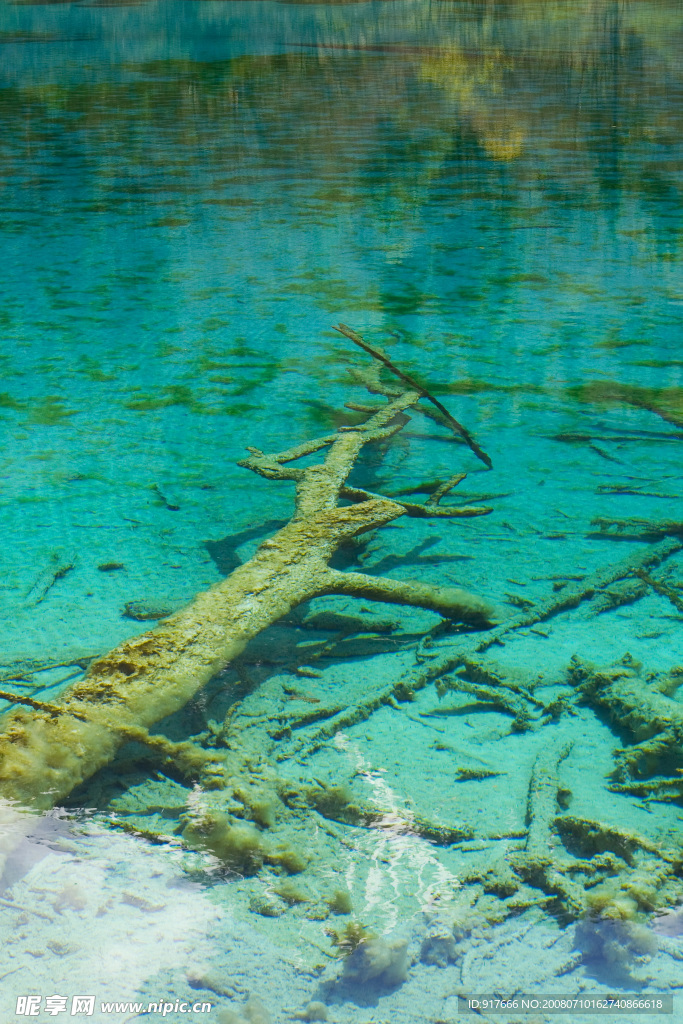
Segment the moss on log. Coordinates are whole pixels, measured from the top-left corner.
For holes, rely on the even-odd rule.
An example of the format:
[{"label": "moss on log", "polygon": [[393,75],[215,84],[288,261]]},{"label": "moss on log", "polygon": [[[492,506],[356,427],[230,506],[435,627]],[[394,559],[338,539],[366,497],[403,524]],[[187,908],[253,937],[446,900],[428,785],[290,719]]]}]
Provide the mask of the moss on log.
[{"label": "moss on log", "polygon": [[683,706],[672,697],[683,681],[683,673],[679,666],[659,675],[643,673],[642,668],[630,655],[626,655],[620,662],[606,669],[597,669],[575,657],[570,668],[569,681],[578,689],[583,702],[606,713],[616,728],[631,735],[635,743],[616,752],[615,781],[623,783],[643,779],[662,771],[672,773],[681,766],[683,745]]},{"label": "moss on log", "polygon": [[[296,508],[290,523],[262,543],[253,557],[186,607],[149,631],[128,640],[91,663],[84,677],[66,690],[53,705],[31,709],[17,708],[6,714],[0,740],[0,798],[28,808],[46,809],[63,800],[75,787],[108,763],[136,730],[145,729],[183,707],[198,690],[239,656],[251,639],[303,602],[322,595],[343,594],[430,609],[444,616],[482,629],[492,625],[493,610],[486,602],[462,590],[335,571],[327,565],[337,548],[357,535],[385,525],[412,511],[403,504],[385,497],[345,490],[346,479],[363,446],[390,438],[409,421],[404,412],[429,395],[427,391],[386,389],[386,403],[365,422],[270,456],[254,448],[240,465],[268,479],[296,482]],[[461,509],[436,504],[422,508],[420,515],[462,515]],[[324,461],[304,468],[293,468],[290,463],[326,448]]]}]

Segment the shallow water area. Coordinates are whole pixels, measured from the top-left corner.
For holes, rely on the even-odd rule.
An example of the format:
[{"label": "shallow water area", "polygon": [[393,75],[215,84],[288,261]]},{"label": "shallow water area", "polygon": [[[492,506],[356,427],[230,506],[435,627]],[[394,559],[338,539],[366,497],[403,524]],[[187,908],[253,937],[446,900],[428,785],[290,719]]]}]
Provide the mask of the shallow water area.
[{"label": "shallow water area", "polygon": [[[491,605],[487,622],[375,599],[382,593],[322,595],[280,615],[180,708],[119,745],[113,759],[45,811],[0,803],[0,966],[2,1021],[23,1020],[20,997],[41,995],[39,1020],[70,1015],[74,996],[94,996],[93,1021],[156,1020],[260,1024],[326,1019],[341,1024],[557,1020],[543,997],[659,999],[682,1015],[683,528],[680,517],[683,384],[681,239],[682,35],[679,4],[665,0],[314,3],[226,0],[60,3],[0,2],[1,480],[0,797],[14,792],[2,769],[12,714],[58,721],[71,691],[109,650],[158,626],[243,565],[294,516],[295,488],[257,460],[329,434],[341,439],[407,386],[386,366],[366,388],[374,357],[331,328],[346,323],[446,408],[490,458],[492,469],[425,397],[389,422],[393,433],[366,444],[353,462],[343,509],[386,497],[406,512],[339,549],[331,563],[338,572],[467,591]],[[466,1014],[458,997],[542,998],[532,1013],[511,1005]],[[617,1020],[662,1020],[655,1002],[615,1011]],[[33,789],[49,793],[57,760],[49,758]],[[438,490],[456,474],[467,474],[437,502]],[[295,464],[305,469],[326,455],[321,448]],[[453,507],[483,515],[435,516]],[[575,1004],[572,1021],[593,1020]]]}]

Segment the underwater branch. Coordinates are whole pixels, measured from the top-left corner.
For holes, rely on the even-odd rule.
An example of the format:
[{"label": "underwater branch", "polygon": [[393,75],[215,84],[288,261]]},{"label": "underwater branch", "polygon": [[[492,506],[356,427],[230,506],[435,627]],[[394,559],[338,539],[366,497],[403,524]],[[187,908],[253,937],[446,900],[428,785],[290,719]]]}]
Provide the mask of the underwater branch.
[{"label": "underwater branch", "polygon": [[[250,640],[302,603],[321,595],[340,594],[429,609],[449,618],[484,630],[492,625],[494,611],[488,603],[466,591],[334,570],[328,564],[336,549],[353,538],[407,515],[450,517],[487,514],[491,508],[463,509],[433,503],[419,506],[348,488],[345,483],[362,447],[389,439],[409,422],[405,412],[430,394],[404,384],[402,390],[384,389],[385,402],[366,422],[305,443],[274,455],[252,448],[239,465],[271,480],[293,480],[296,486],[295,514],[283,529],[262,543],[252,558],[221,582],[197,596],[191,604],[144,634],[131,638],[91,664],[83,678],[64,691],[56,703],[28,710],[20,707],[5,715],[5,727],[0,736],[0,798],[31,808],[45,809],[61,802],[75,787],[107,764],[130,737],[182,708],[209,680],[238,657]],[[302,468],[289,465],[304,456],[326,449],[324,461]],[[439,495],[439,500],[461,477],[453,477]]]}]

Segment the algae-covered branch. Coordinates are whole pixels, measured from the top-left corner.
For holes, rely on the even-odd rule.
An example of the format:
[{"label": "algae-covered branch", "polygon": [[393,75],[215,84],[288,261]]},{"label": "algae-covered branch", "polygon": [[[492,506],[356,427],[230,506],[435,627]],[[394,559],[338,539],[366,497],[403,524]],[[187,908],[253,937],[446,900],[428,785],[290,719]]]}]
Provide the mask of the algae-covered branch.
[{"label": "algae-covered branch", "polygon": [[[491,509],[440,504],[461,477],[453,477],[423,506],[347,487],[346,480],[362,448],[389,440],[410,421],[406,413],[425,399],[437,408],[430,413],[459,435],[483,462],[491,463],[471,436],[432,396],[347,328],[343,331],[378,361],[365,376],[369,390],[380,398],[365,423],[340,428],[336,432],[271,455],[252,447],[240,465],[271,480],[293,480],[296,485],[295,512],[285,527],[262,543],[252,558],[187,606],[149,631],[126,641],[90,665],[85,675],[52,704],[17,707],[6,715],[0,739],[0,797],[34,808],[47,808],[62,801],[76,786],[107,764],[131,736],[140,739],[148,728],[184,706],[196,692],[237,657],[251,639],[305,601],[321,595],[342,594],[431,609],[445,617],[481,629],[492,624],[493,610],[486,601],[462,590],[337,571],[328,565],[337,548],[363,532],[379,528],[405,515],[452,518],[487,514]],[[293,465],[298,459],[319,451],[325,453],[321,462],[301,468]],[[399,378],[399,385],[381,382],[380,362]]]}]

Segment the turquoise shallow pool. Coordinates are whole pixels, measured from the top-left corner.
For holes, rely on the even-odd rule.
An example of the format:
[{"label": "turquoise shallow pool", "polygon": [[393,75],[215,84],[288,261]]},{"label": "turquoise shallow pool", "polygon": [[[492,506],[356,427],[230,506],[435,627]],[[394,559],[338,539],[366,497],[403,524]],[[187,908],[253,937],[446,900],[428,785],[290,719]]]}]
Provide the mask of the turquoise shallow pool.
[{"label": "turquoise shallow pool", "polygon": [[[682,807],[683,653],[681,147],[683,22],[674,1],[338,3],[217,2],[24,3],[0,3],[0,368],[2,604],[0,655],[0,904],[2,1020],[69,1017],[75,996],[94,996],[73,1012],[102,1022],[153,1019],[259,1024],[322,1019],[348,1024],[448,1022],[468,1016],[458,996],[539,997],[539,1007],[486,1005],[476,1020],[548,1022],[559,1008],[542,997],[653,999],[683,1015]],[[346,590],[286,610],[295,566],[266,580],[275,610],[239,655],[201,654],[183,699],[154,713],[177,668],[165,661],[135,714],[101,690],[109,740],[72,733],[68,761],[51,746],[71,700],[109,650],[158,626],[242,565],[294,515],[295,490],[245,450],[276,453],[323,435],[341,438],[409,385],[386,367],[368,396],[367,374],[380,363],[332,327],[345,322],[465,426],[471,448],[425,397],[353,458],[343,509],[388,497],[399,510],[335,554],[332,567],[357,575]],[[211,651],[252,614],[257,588],[229,592]],[[449,612],[439,587],[457,588],[486,602],[484,614]],[[647,1002],[614,1008],[619,1020],[662,1020]],[[39,758],[28,740],[43,724],[48,738]],[[467,473],[436,505],[441,483]],[[123,720],[153,733],[123,736]],[[320,541],[309,531],[301,559]]]}]

